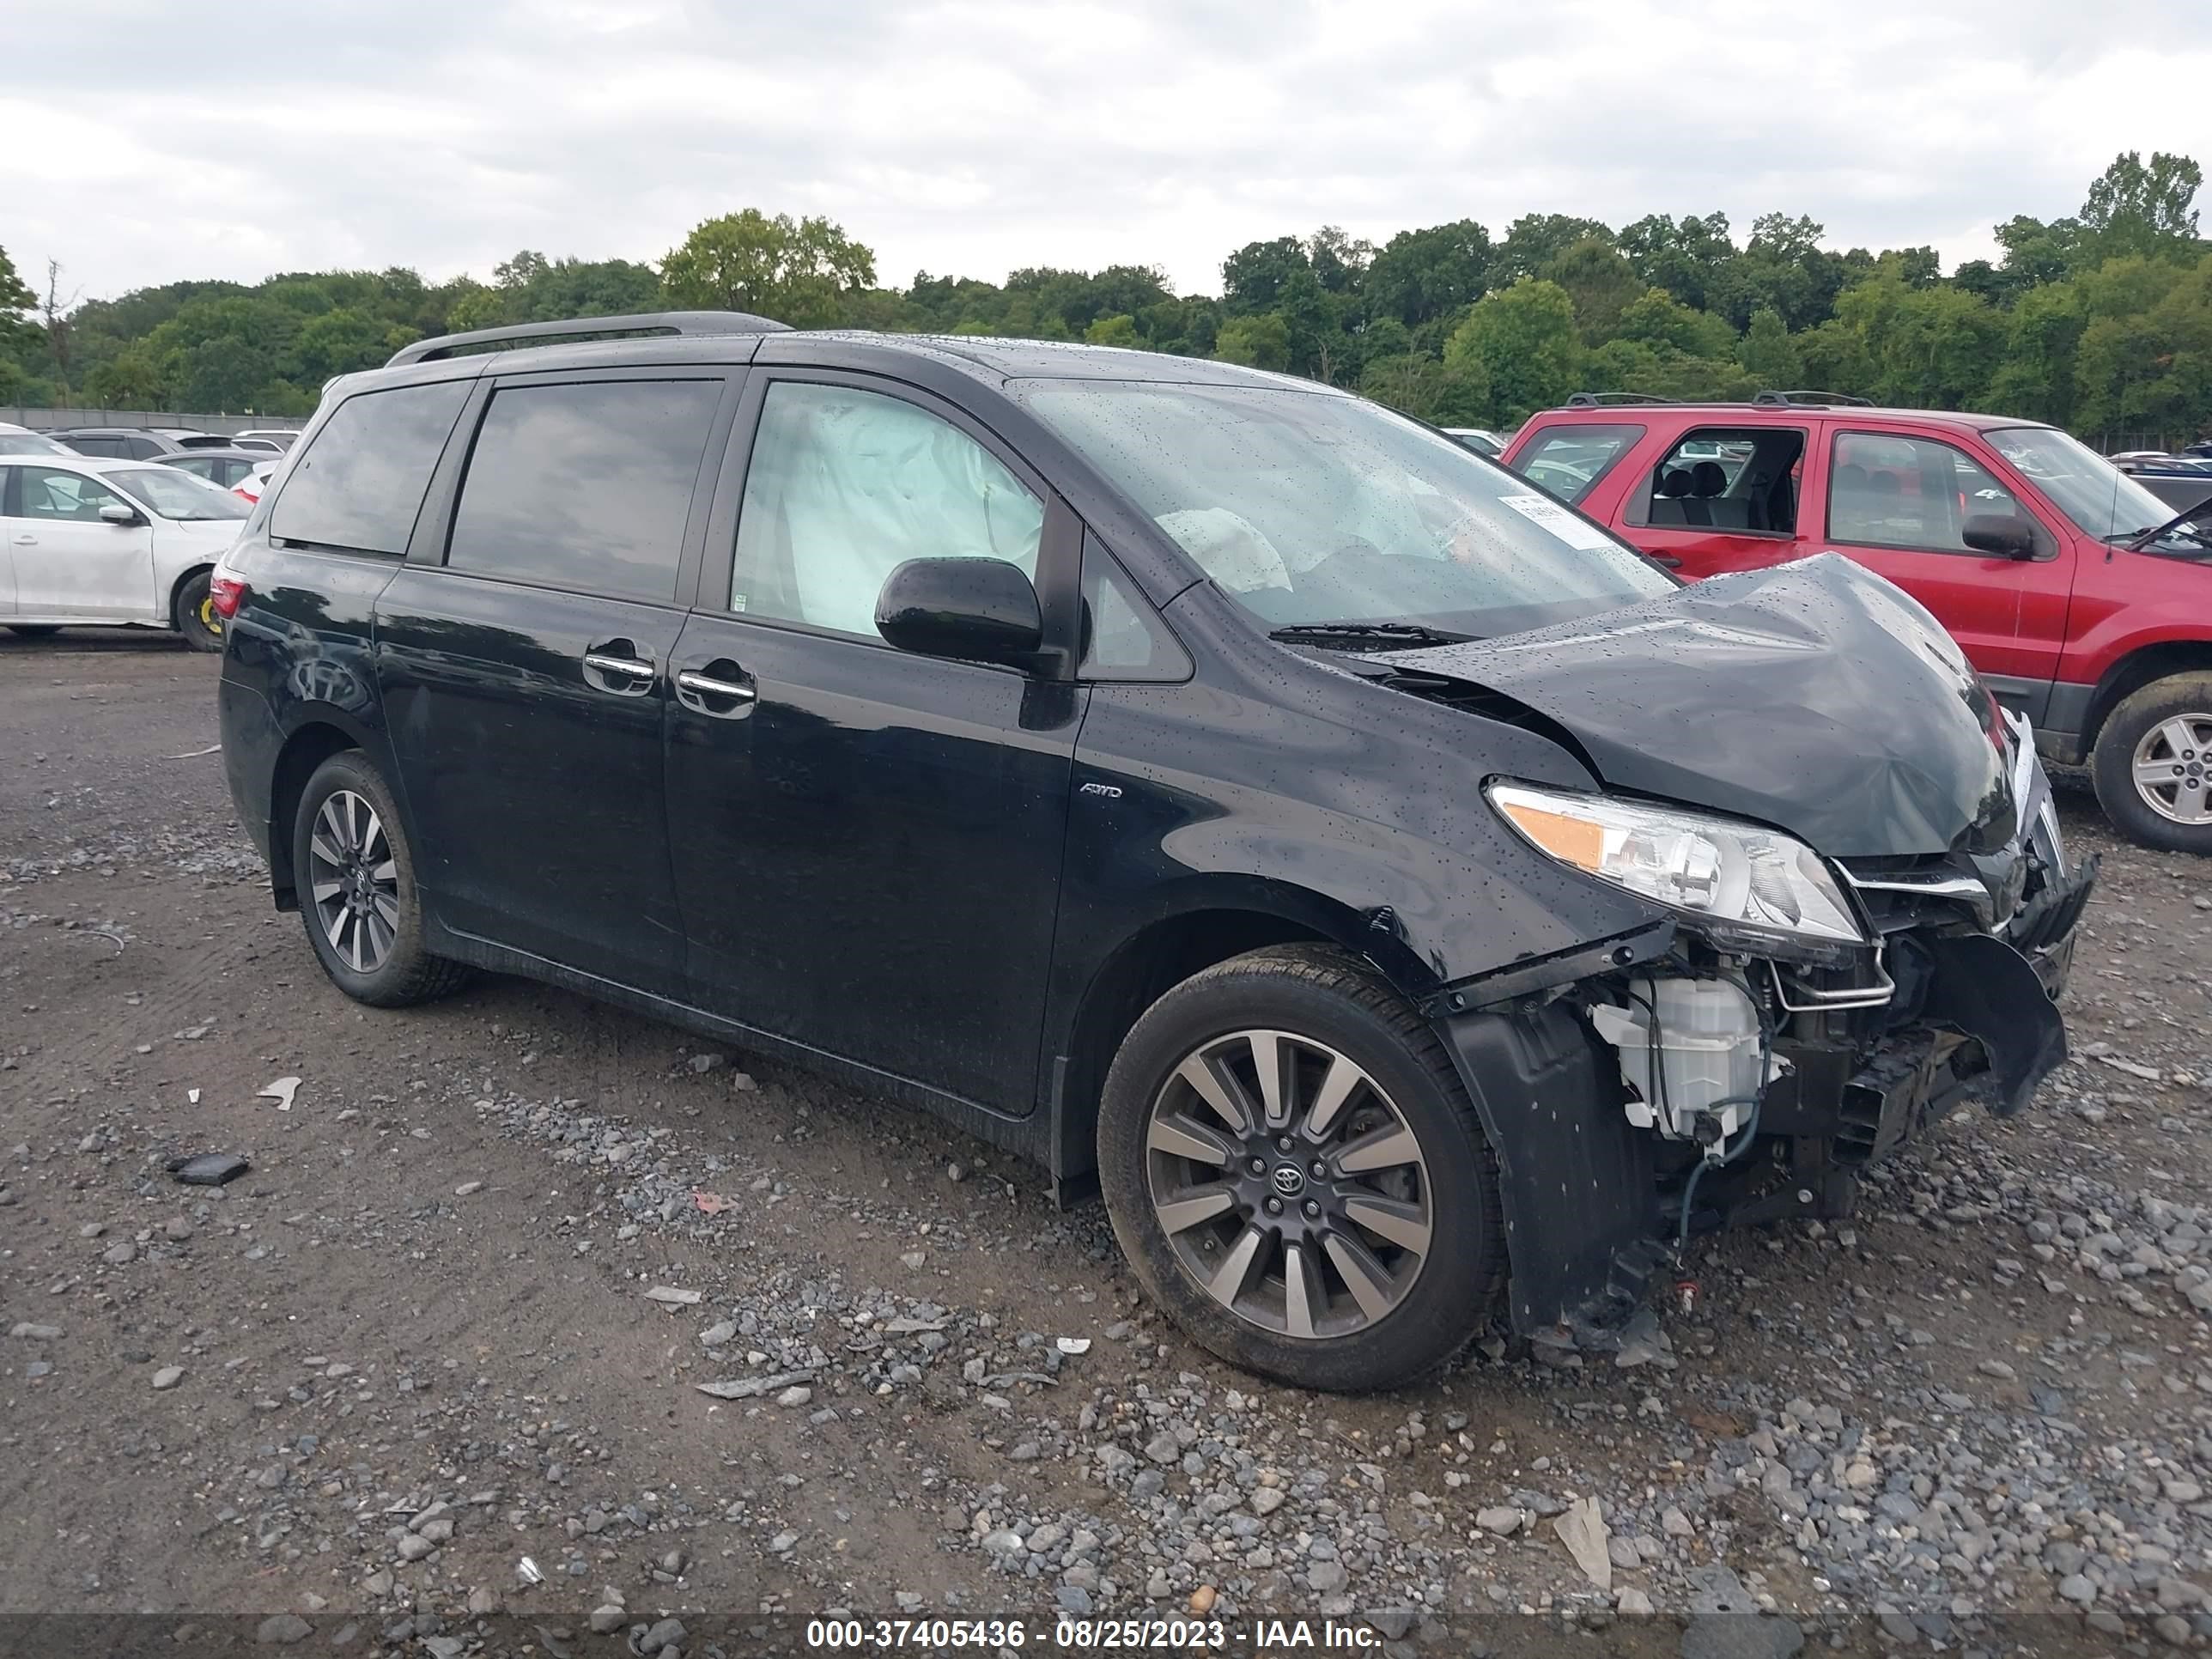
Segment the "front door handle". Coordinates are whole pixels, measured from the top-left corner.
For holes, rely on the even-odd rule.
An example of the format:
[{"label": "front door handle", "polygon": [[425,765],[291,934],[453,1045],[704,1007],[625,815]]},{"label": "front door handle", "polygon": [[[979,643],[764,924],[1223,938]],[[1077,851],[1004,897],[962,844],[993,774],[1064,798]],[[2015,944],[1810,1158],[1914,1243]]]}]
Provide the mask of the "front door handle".
[{"label": "front door handle", "polygon": [[34,535],[25,533],[16,535],[13,539],[14,544],[23,546],[33,546],[38,544],[37,538]]},{"label": "front door handle", "polygon": [[1662,553],[1652,552],[1646,556],[1654,562],[1670,570],[1681,568],[1683,562],[1682,559],[1678,556]]},{"label": "front door handle", "polygon": [[641,696],[649,692],[659,676],[655,663],[638,652],[638,647],[629,639],[616,639],[588,648],[582,659],[583,678],[592,686],[614,696]]},{"label": "front door handle", "polygon": [[726,659],[717,659],[699,670],[681,670],[674,676],[678,700],[696,712],[718,718],[739,718],[749,713],[757,701],[757,691],[750,678],[737,664]]}]

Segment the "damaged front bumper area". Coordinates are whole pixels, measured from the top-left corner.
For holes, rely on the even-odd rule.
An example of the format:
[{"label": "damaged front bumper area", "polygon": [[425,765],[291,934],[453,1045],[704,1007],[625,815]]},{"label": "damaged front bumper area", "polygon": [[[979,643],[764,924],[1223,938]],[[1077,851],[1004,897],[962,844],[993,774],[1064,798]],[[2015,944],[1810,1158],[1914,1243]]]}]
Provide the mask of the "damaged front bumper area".
[{"label": "damaged front bumper area", "polygon": [[2036,799],[2020,842],[1996,857],[1850,861],[1840,866],[1873,935],[1865,946],[1757,957],[1717,947],[1682,918],[1453,990],[1431,1005],[1497,1151],[1511,1268],[1510,1318],[1521,1334],[1601,1351],[1615,1346],[1656,1273],[1672,1273],[1688,1236],[1791,1215],[1849,1215],[1862,1172],[1961,1105],[1978,1102],[2002,1116],[2019,1112],[2067,1050],[2057,999],[2070,971],[2076,924],[2096,881],[2096,861],[2069,867],[2053,815]]}]

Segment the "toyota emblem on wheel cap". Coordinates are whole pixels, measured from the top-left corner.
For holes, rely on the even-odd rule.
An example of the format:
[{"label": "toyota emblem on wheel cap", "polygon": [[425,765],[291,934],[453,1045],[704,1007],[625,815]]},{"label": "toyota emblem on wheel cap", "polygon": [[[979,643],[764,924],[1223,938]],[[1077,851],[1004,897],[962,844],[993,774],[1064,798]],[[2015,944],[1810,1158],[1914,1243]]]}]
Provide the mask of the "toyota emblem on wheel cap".
[{"label": "toyota emblem on wheel cap", "polygon": [[1288,1164],[1279,1164],[1273,1169],[1271,1178],[1272,1185],[1277,1193],[1285,1197],[1295,1196],[1304,1188],[1305,1178],[1302,1171],[1295,1165]]}]

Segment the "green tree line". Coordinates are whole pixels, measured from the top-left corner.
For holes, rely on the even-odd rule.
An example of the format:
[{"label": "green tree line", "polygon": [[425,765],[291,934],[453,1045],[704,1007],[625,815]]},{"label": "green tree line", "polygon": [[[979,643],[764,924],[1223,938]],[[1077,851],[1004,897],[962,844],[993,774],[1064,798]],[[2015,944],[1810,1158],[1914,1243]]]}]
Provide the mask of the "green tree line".
[{"label": "green tree line", "polygon": [[2078,213],[2045,222],[2019,215],[1994,228],[2002,257],[1942,273],[1933,247],[1832,250],[1816,221],[1776,212],[1756,217],[1740,243],[1725,215],[1650,216],[1618,228],[1574,215],[1527,214],[1496,234],[1471,219],[1401,232],[1379,246],[1333,228],[1245,245],[1224,258],[1218,295],[1177,295],[1157,267],[1015,270],[1002,283],[920,273],[907,289],[879,286],[873,252],[830,221],[742,210],[705,222],[656,263],[516,255],[491,274],[431,284],[412,270],[282,274],[256,284],[183,281],[59,310],[40,301],[0,250],[0,401],[303,415],[328,377],[374,365],[416,337],[501,324],[675,308],[753,310],[802,326],[1080,340],[1235,362],[1330,382],[1443,423],[1506,427],[1583,387],[1686,398],[1740,398],[1761,386],[1820,388],[1904,405],[1988,409],[2057,422],[2087,434],[2196,434],[2212,422],[2212,246],[2198,237],[2199,166],[2188,156],[2128,152],[2091,184]]}]

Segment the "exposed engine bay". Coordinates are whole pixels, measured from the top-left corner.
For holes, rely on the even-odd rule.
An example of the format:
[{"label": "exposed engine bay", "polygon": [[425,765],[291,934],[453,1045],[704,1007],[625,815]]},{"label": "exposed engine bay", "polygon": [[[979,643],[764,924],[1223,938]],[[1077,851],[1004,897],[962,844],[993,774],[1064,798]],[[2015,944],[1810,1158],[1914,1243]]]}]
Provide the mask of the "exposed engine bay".
[{"label": "exposed engine bay", "polygon": [[[2067,1051],[2056,1000],[2070,970],[2075,927],[2096,879],[2095,861],[2070,865],[2027,722],[2005,714],[1960,661],[1954,693],[1979,726],[1989,781],[1972,801],[1958,797],[1947,845],[1891,854],[1867,850],[1913,817],[1895,805],[1854,820],[1830,799],[1769,797],[1795,836],[1744,820],[1729,828],[1662,800],[1583,797],[1492,782],[1492,805],[1553,859],[1663,900],[1675,914],[1648,929],[1461,987],[1435,1004],[1500,1154],[1516,1329],[1601,1349],[1612,1344],[1656,1272],[1678,1267],[1692,1235],[1786,1216],[1848,1216],[1864,1170],[1965,1103],[2016,1114]],[[1554,712],[1454,680],[1401,685],[1503,718],[1548,726]],[[1805,828],[1846,824],[1846,852],[1817,851]],[[1579,743],[1602,775],[1628,769],[1596,744]]]}]

